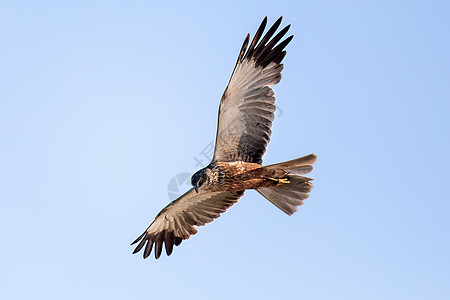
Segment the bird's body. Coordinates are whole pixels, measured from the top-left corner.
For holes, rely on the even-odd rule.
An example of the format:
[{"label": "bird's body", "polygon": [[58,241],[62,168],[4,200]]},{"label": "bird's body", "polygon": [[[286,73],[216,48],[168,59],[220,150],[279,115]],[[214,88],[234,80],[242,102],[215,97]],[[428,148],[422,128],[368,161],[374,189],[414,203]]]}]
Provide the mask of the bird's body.
[{"label": "bird's body", "polygon": [[201,188],[208,191],[243,191],[249,189],[257,189],[281,184],[278,180],[286,179],[287,172],[285,170],[273,168],[268,168],[256,163],[249,163],[241,161],[237,161],[233,162],[219,162],[208,165],[205,169],[207,169],[210,177],[208,184]]},{"label": "bird's body", "polygon": [[164,245],[168,256],[172,253],[174,245],[178,246],[192,235],[197,233],[197,226],[202,226],[217,218],[241,198],[247,189],[255,190],[288,215],[292,215],[308,196],[312,188],[311,179],[302,175],[311,172],[317,157],[313,154],[282,163],[266,166],[262,166],[262,157],[270,140],[272,123],[274,119],[275,99],[272,87],[281,80],[282,61],[286,53],[284,49],[294,36],[290,36],[282,40],[289,28],[289,24],[275,35],[281,21],[280,17],[263,37],[263,33],[267,22],[265,18],[256,33],[251,43],[247,35],[238,57],[233,73],[220,101],[216,141],[214,155],[210,164],[193,175],[191,181],[193,188],[161,210],[145,232],[132,243],[138,243],[133,253],[144,249],[143,258],[148,257],[154,246],[156,259],[160,257]]}]

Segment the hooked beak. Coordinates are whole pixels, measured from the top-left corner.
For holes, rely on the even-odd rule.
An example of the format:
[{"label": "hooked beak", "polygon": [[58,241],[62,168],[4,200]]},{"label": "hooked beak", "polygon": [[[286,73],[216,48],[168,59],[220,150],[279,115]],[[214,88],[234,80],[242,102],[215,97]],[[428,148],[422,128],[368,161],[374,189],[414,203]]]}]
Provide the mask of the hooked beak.
[{"label": "hooked beak", "polygon": [[197,193],[199,192],[199,188],[200,188],[198,184],[194,187],[194,188]]}]

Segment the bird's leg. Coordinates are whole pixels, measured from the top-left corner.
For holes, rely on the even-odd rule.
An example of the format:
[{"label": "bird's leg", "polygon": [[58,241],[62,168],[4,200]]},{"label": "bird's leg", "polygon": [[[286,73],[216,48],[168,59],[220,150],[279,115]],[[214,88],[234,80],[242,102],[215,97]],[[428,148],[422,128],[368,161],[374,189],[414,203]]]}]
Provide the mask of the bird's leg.
[{"label": "bird's leg", "polygon": [[290,183],[289,179],[287,178],[280,178],[282,179],[278,179],[279,184],[286,184]]},{"label": "bird's leg", "polygon": [[273,181],[277,183],[277,185],[286,184],[290,183],[289,179],[287,178],[274,178],[267,176],[265,176],[265,180],[266,179]]}]

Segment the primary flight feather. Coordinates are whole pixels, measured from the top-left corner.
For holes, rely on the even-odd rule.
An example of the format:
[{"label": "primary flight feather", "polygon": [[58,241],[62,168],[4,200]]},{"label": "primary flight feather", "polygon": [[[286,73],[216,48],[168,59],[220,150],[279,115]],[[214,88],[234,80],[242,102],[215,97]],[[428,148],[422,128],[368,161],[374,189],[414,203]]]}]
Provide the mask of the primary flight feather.
[{"label": "primary flight feather", "polygon": [[292,215],[308,196],[312,188],[311,179],[303,176],[311,171],[317,158],[314,154],[286,162],[262,167],[262,157],[270,140],[272,123],[274,119],[275,107],[274,93],[272,89],[281,79],[282,61],[286,54],[285,48],[294,36],[283,39],[290,26],[286,26],[275,35],[282,20],[281,16],[263,36],[267,21],[267,17],[263,20],[249,46],[250,34],[246,37],[238,57],[233,73],[220,101],[215,149],[213,159],[209,165],[195,173],[191,178],[192,188],[161,210],[145,232],[131,244],[138,243],[133,253],[144,249],[143,257],[147,258],[154,247],[155,258],[159,259],[164,245],[167,255],[172,253],[174,245],[178,246],[184,240],[197,233],[197,226],[202,226],[217,218],[242,197],[246,189],[254,189],[288,215]]}]

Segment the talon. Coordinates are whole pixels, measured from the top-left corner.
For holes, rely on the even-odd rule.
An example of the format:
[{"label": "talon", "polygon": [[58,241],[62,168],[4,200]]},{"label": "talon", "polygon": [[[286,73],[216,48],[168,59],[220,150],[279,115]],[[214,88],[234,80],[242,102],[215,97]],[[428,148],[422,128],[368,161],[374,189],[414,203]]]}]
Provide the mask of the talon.
[{"label": "talon", "polygon": [[278,179],[278,183],[281,184],[287,184],[291,182],[286,178],[281,178],[283,179]]},{"label": "talon", "polygon": [[291,182],[287,179],[289,178],[283,178],[279,179],[270,177],[265,177],[268,179],[277,183],[277,185],[286,184],[290,183]]}]

